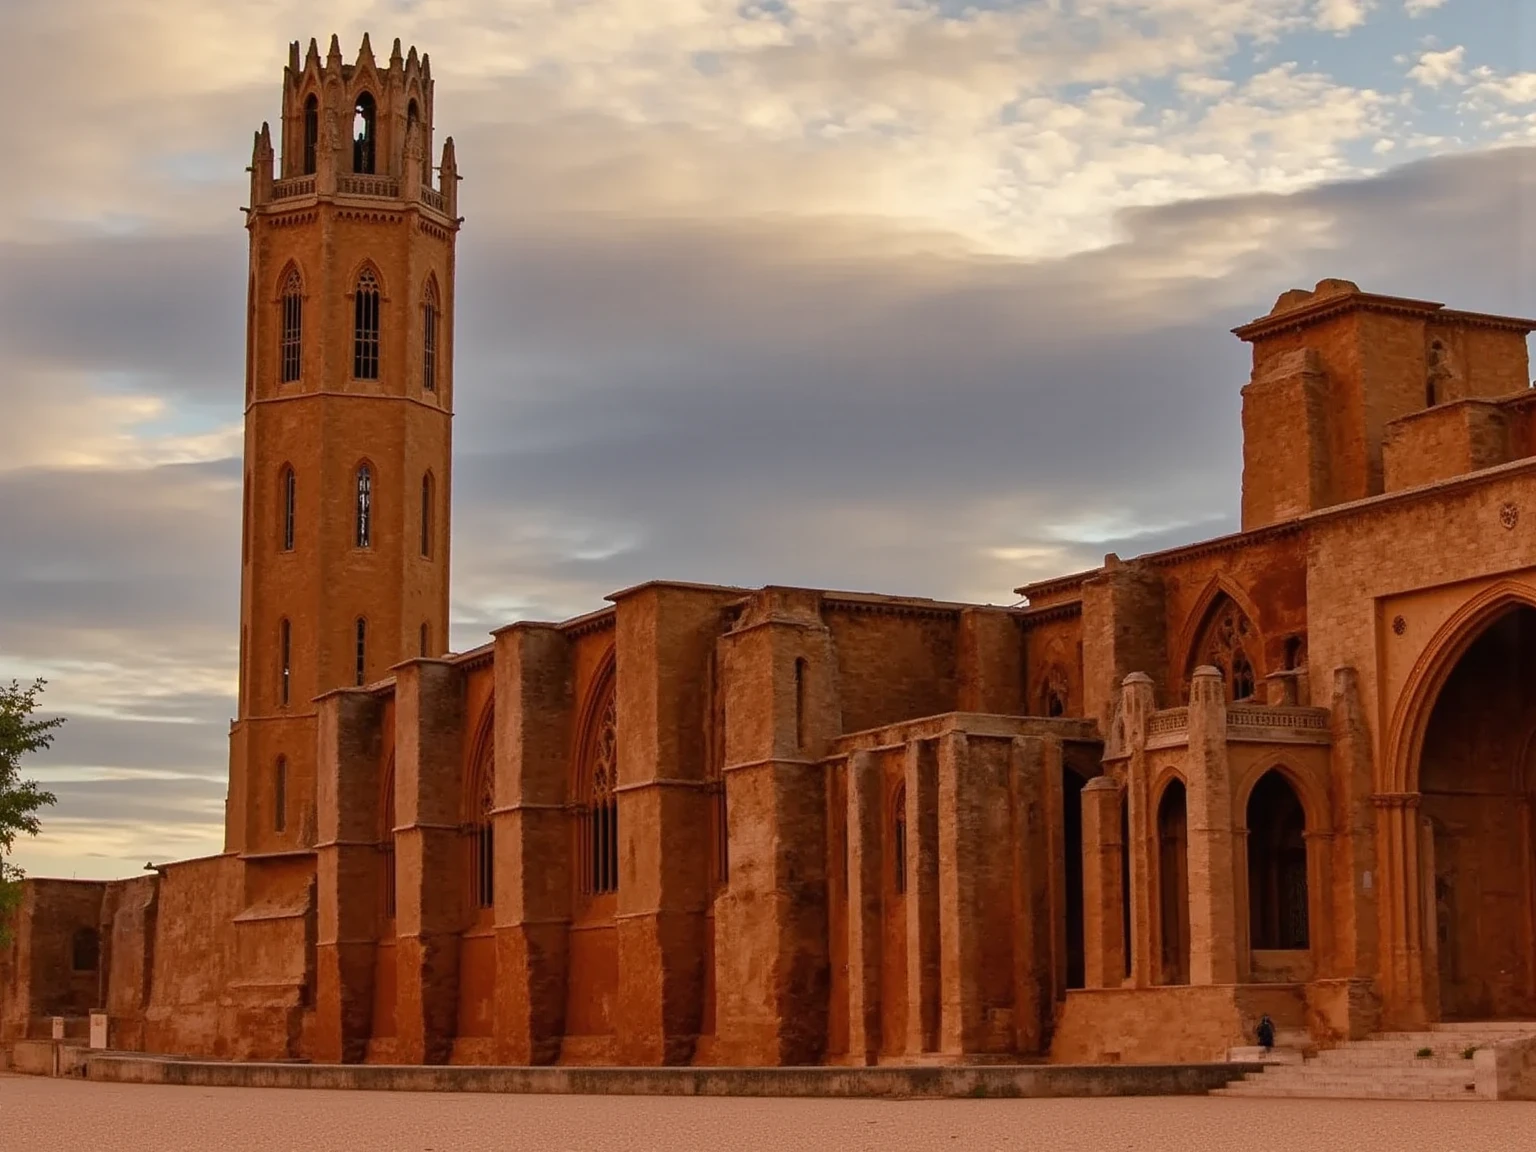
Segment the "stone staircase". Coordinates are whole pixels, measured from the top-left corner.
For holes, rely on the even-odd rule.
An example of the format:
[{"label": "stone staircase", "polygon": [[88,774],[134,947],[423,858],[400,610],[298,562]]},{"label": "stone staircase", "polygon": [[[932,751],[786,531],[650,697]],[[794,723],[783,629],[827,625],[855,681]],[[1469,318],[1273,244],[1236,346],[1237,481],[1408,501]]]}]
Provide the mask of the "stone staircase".
[{"label": "stone staircase", "polygon": [[1436,1024],[1424,1032],[1384,1032],[1306,1057],[1294,1051],[1275,1050],[1275,1058],[1263,1071],[1249,1074],[1212,1094],[1219,1096],[1436,1100],[1472,1100],[1485,1098],[1478,1093],[1472,1053],[1501,1041],[1536,1037],[1536,1022],[1508,1022]]}]

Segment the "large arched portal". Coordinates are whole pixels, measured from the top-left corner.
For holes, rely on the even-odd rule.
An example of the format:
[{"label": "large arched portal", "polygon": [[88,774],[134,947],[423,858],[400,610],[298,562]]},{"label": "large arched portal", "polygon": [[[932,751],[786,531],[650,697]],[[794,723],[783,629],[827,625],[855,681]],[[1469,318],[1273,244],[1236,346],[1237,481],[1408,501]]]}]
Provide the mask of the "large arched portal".
[{"label": "large arched portal", "polygon": [[1158,807],[1157,823],[1158,837],[1159,922],[1161,942],[1161,970],[1159,984],[1186,984],[1190,978],[1190,940],[1188,886],[1187,801],[1185,784],[1175,778],[1165,789]]},{"label": "large arched portal", "polygon": [[1309,946],[1309,920],[1305,816],[1302,804],[1287,779],[1277,770],[1268,771],[1250,793],[1246,815],[1251,947],[1256,950],[1304,950]]},{"label": "large arched portal", "polygon": [[1433,916],[1427,926],[1429,956],[1438,968],[1440,1012],[1445,1019],[1481,1019],[1536,1015],[1536,961],[1532,954],[1536,851],[1533,847],[1530,804],[1533,779],[1524,763],[1536,724],[1536,609],[1519,605],[1500,615],[1473,641],[1451,671],[1432,708],[1425,731],[1419,768],[1421,812],[1433,834],[1423,869],[1433,877]]}]

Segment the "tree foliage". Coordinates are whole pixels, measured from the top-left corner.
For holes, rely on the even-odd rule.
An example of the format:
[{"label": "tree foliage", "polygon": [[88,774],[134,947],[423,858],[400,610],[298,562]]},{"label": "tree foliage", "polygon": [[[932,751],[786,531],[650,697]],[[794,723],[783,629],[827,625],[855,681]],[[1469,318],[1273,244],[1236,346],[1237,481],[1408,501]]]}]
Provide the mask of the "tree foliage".
[{"label": "tree foliage", "polygon": [[35,836],[40,828],[38,810],[57,801],[53,794],[40,788],[36,781],[21,778],[21,762],[25,756],[49,748],[54,738],[54,731],[65,722],[62,717],[37,719],[32,716],[45,683],[40,678],[25,688],[15,681],[0,687],[0,944],[7,939],[10,914],[20,899],[22,870],[7,860],[20,833]]}]

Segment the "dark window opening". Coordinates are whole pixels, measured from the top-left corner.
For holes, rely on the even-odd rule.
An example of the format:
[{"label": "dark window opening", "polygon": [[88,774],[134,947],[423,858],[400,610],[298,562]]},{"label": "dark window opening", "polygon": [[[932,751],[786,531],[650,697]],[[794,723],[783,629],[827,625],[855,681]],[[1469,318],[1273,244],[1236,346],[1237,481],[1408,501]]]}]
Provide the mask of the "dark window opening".
[{"label": "dark window opening", "polygon": [[292,467],[284,468],[281,483],[282,515],[282,550],[291,552],[295,546],[296,508],[296,475]]},{"label": "dark window opening", "polygon": [[806,710],[806,681],[807,661],[803,658],[796,658],[794,668],[794,691],[796,747],[798,751],[804,751],[806,744],[805,716]]},{"label": "dark window opening", "polygon": [[356,683],[359,687],[365,683],[366,667],[366,639],[367,627],[365,618],[358,617],[355,626],[356,644],[355,671]]},{"label": "dark window opening", "polygon": [[291,677],[291,622],[284,618],[280,623],[280,703],[285,706],[290,703]]},{"label": "dark window opening", "polygon": [[287,277],[282,291],[281,302],[280,362],[282,384],[301,380],[302,369],[303,285],[297,269],[292,269]]},{"label": "dark window opening", "polygon": [[287,762],[285,757],[279,755],[275,765],[273,785],[273,830],[281,834],[286,829],[286,818]]},{"label": "dark window opening", "polygon": [[431,473],[423,475],[421,487],[421,527],[420,550],[421,556],[430,560],[432,553],[433,480]]},{"label": "dark window opening", "polygon": [[357,99],[354,116],[353,171],[362,174],[374,174],[376,169],[376,104],[371,94],[364,92]]},{"label": "dark window opening", "polygon": [[894,888],[897,894],[904,894],[907,889],[907,796],[905,784],[898,788],[893,803],[893,874]]},{"label": "dark window opening", "polygon": [[371,270],[365,269],[358,280],[354,297],[354,355],[353,376],[357,379],[377,379],[379,372],[380,340],[380,293],[377,278]]},{"label": "dark window opening", "polygon": [[356,497],[355,546],[359,548],[368,548],[371,544],[371,467],[365,463],[359,467],[356,476]]},{"label": "dark window opening", "polygon": [[429,656],[430,652],[430,629],[428,623],[424,622],[420,625],[419,636],[420,656],[425,657]]},{"label": "dark window opening", "polygon": [[1247,806],[1249,888],[1251,945],[1255,949],[1299,950],[1309,947],[1309,925],[1307,859],[1304,810],[1294,790],[1280,772],[1271,770],[1256,784]]},{"label": "dark window opening", "polygon": [[1188,890],[1188,830],[1186,788],[1182,781],[1174,780],[1165,789],[1157,813],[1159,922],[1162,948],[1159,984],[1188,984],[1190,977],[1190,932]]},{"label": "dark window opening", "polygon": [[304,108],[303,173],[307,175],[315,173],[318,138],[318,102],[315,95],[310,95],[307,99]]},{"label": "dark window opening", "polygon": [[1285,670],[1290,671],[1298,669],[1301,664],[1302,638],[1298,636],[1291,636],[1285,640]]},{"label": "dark window opening", "polygon": [[599,725],[587,781],[587,796],[579,815],[581,848],[582,888],[587,895],[616,893],[619,881],[617,778],[616,701],[611,693]]},{"label": "dark window opening", "polygon": [[423,312],[423,341],[422,386],[425,391],[434,391],[436,386],[436,362],[438,315],[435,287],[429,282]]},{"label": "dark window opening", "polygon": [[95,971],[99,967],[100,957],[100,936],[97,928],[83,927],[73,933],[71,948],[71,966],[74,971],[79,972]]}]

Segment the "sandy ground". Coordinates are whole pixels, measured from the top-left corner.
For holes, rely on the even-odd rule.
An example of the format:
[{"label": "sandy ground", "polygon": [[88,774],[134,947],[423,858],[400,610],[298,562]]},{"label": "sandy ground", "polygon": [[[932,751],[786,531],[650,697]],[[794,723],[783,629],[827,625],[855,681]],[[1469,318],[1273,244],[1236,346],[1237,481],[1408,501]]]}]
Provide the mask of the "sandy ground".
[{"label": "sandy ground", "polygon": [[726,1149],[754,1150],[1039,1149],[1057,1152],[1162,1149],[1268,1149],[1274,1152],[1408,1150],[1536,1149],[1536,1103],[1421,1103],[1173,1098],[1106,1100],[981,1100],[921,1101],[698,1099],[357,1092],[121,1085],[0,1075],[0,1151],[205,1152],[209,1150],[423,1152],[532,1149],[571,1150]]}]

